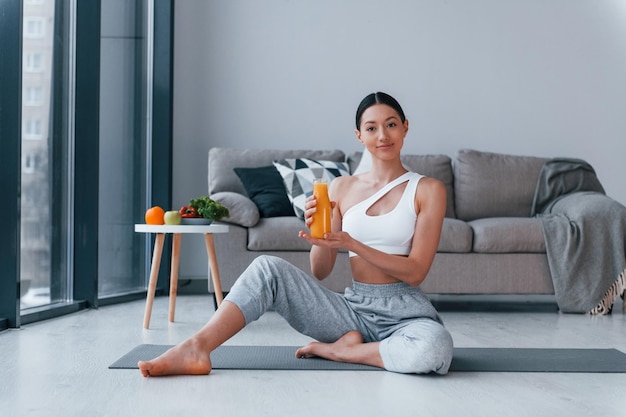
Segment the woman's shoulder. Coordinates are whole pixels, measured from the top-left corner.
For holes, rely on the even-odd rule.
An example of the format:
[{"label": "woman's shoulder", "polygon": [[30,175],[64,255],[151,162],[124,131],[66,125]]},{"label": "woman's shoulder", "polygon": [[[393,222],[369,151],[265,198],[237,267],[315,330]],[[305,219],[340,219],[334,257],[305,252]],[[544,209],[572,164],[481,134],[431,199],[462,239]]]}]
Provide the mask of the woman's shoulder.
[{"label": "woman's shoulder", "polygon": [[432,177],[424,176],[419,176],[419,188],[426,189],[426,191],[438,192],[445,191],[445,187],[444,183],[439,180]]},{"label": "woman's shoulder", "polygon": [[358,175],[345,175],[334,178],[330,184],[330,189],[335,193],[342,193],[349,189],[353,187],[353,186],[358,180]]},{"label": "woman's shoulder", "polygon": [[423,176],[419,181],[415,197],[417,205],[422,208],[426,206],[435,207],[444,207],[444,212],[447,198],[446,193],[446,189],[444,183],[437,179],[430,177]]},{"label": "woman's shoulder", "polygon": [[355,183],[358,179],[361,174],[356,174],[358,175],[343,175],[336,177],[332,180],[331,185],[334,187],[343,187],[348,186]]},{"label": "woman's shoulder", "polygon": [[329,190],[332,199],[338,202],[343,201],[348,197],[349,199],[353,198],[361,193],[363,183],[362,174],[356,174],[358,175],[343,176],[337,177],[331,182]]}]

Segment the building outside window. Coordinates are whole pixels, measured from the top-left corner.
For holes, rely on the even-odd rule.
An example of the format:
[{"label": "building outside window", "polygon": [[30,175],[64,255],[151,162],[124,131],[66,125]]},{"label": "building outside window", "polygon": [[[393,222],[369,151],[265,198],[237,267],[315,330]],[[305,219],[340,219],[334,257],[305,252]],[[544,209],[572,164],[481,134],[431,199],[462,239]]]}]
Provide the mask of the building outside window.
[{"label": "building outside window", "polygon": [[43,72],[44,70],[43,54],[40,52],[26,52],[25,57],[24,68],[26,72]]},{"label": "building outside window", "polygon": [[23,98],[23,104],[26,106],[43,106],[43,89],[40,87],[29,86],[24,89]]},{"label": "building outside window", "polygon": [[64,111],[60,109],[54,109],[49,98],[53,93],[52,82],[54,75],[51,56],[54,56],[54,41],[55,1],[51,0],[27,1],[23,9],[23,42],[22,51],[24,63],[22,75],[22,131],[21,224],[21,255],[20,259],[21,303],[22,310],[68,299],[66,274],[54,275],[52,271],[54,244],[60,247],[59,253],[67,253],[67,235],[53,243],[52,230],[59,225],[53,217],[52,203],[62,196],[63,191],[57,189],[56,200],[53,184],[58,178],[60,172],[63,178],[67,178],[67,170],[59,169],[53,172],[54,164],[65,164],[62,157],[53,162],[53,139],[50,134],[51,118],[55,111]]},{"label": "building outside window", "polygon": [[44,38],[46,34],[46,18],[42,17],[35,17],[29,16],[24,19],[24,38],[37,39]]}]

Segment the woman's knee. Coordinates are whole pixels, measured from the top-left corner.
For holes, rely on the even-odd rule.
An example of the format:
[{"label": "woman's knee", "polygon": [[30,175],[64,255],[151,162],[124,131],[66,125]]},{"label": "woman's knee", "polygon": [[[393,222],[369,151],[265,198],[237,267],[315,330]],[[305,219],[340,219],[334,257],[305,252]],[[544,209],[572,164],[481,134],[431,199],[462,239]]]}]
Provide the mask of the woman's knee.
[{"label": "woman's knee", "polygon": [[260,255],[253,260],[245,271],[242,275],[242,277],[246,276],[251,276],[257,279],[273,279],[277,274],[278,265],[282,262],[286,262],[280,258],[275,256],[265,255]]},{"label": "woman's knee", "polygon": [[280,263],[285,261],[280,258],[272,256],[262,255],[254,259],[243,273],[239,277],[231,289],[226,299],[236,303],[243,312],[247,323],[255,320],[276,303],[282,277],[280,270]]},{"label": "woman's knee", "polygon": [[275,287],[274,281],[277,276],[274,265],[279,258],[265,255],[262,255],[255,258],[238,278],[230,292],[241,290],[239,289],[246,289],[250,292],[257,294],[267,288],[271,288]]},{"label": "woman's knee", "polygon": [[290,287],[296,285],[296,281],[295,277],[301,273],[297,268],[287,261],[277,256],[265,255],[260,255],[252,261],[248,268],[238,279],[244,282],[250,287],[257,287],[257,290],[263,290],[268,292],[273,298],[280,294],[290,291]]},{"label": "woman's knee", "polygon": [[250,266],[253,266],[257,268],[268,269],[273,269],[275,265],[279,264],[281,261],[286,262],[281,258],[276,256],[268,255],[260,255],[251,262]]},{"label": "woman's knee", "polygon": [[434,372],[440,374],[446,374],[452,361],[453,351],[453,340],[447,329],[438,323],[434,322],[425,325],[412,325],[387,339],[381,343],[381,352],[386,370],[402,373],[427,373]]}]

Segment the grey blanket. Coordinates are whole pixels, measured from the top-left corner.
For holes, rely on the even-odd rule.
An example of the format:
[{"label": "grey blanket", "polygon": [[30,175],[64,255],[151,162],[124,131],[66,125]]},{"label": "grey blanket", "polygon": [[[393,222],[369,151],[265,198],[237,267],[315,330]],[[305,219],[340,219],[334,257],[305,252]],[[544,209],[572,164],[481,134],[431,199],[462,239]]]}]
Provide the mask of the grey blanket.
[{"label": "grey blanket", "polygon": [[605,195],[603,188],[590,165],[583,160],[558,158],[547,161],[542,168],[536,188],[531,215],[539,218],[542,224],[548,261],[555,291],[556,300],[561,311],[575,313],[589,313],[606,299],[607,293],[615,284],[625,267],[626,215],[626,207]]}]

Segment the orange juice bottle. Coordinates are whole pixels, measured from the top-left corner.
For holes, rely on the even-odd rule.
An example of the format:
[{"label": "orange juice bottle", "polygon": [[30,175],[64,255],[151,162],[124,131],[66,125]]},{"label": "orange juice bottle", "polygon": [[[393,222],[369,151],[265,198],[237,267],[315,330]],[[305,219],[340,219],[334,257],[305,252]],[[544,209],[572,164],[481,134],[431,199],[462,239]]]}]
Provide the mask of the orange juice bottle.
[{"label": "orange juice bottle", "polygon": [[328,191],[328,185],[325,179],[315,179],[313,187],[313,194],[316,198],[317,204],[317,210],[313,215],[313,220],[310,226],[310,233],[313,238],[323,238],[325,233],[331,232],[331,206]]}]

